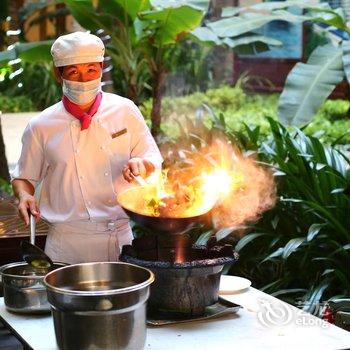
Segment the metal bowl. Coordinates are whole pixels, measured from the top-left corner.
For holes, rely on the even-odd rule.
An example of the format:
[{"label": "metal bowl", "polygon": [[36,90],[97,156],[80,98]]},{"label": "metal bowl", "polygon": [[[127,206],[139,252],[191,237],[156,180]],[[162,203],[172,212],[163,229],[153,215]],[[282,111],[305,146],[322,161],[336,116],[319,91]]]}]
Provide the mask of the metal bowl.
[{"label": "metal bowl", "polygon": [[50,271],[68,265],[63,263],[55,263],[51,269],[35,269],[25,262],[15,262],[2,266],[0,270],[3,286],[5,307],[10,311],[18,313],[46,313],[50,312],[50,305],[47,300],[47,296],[46,289],[43,283],[45,275]]}]

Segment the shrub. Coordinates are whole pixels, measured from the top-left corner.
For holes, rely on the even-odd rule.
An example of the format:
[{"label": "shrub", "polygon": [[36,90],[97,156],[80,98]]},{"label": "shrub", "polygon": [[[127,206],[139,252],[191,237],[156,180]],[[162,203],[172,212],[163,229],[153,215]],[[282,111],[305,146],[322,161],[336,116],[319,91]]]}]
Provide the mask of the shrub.
[{"label": "shrub", "polygon": [[260,160],[270,164],[279,180],[278,185],[279,202],[273,210],[269,211],[255,227],[253,231],[241,239],[236,245],[236,249],[241,252],[241,259],[235,267],[235,273],[243,274],[251,278],[261,289],[295,304],[301,302],[306,310],[313,311],[318,301],[325,300],[336,295],[350,295],[350,281],[348,277],[348,267],[350,263],[350,216],[350,172],[349,168],[350,160],[337,150],[321,143],[318,138],[305,135],[300,129],[289,133],[284,127],[270,118],[272,136],[258,147]]},{"label": "shrub", "polygon": [[339,100],[327,100],[323,105],[320,110],[318,114],[331,121],[342,119],[346,119],[350,117],[350,101],[346,100],[342,100],[338,99]]},{"label": "shrub", "polygon": [[8,96],[0,95],[0,110],[4,113],[15,113],[24,112],[35,111],[36,109],[31,99],[25,96],[18,96],[12,97]]},{"label": "shrub", "polygon": [[[277,112],[278,94],[261,95],[257,94],[253,95],[249,95],[245,94],[241,86],[240,85],[233,87],[225,86],[215,89],[208,90],[204,93],[199,92],[189,95],[181,97],[164,97],[162,108],[163,120],[162,131],[167,137],[176,138],[179,134],[179,130],[175,122],[186,116],[187,117],[196,118],[203,113],[206,124],[210,118],[202,104],[208,104],[216,113],[224,113],[227,126],[230,130],[238,132],[244,130],[244,124],[260,127],[260,135],[268,137],[270,130],[267,116],[277,120]],[[306,135],[312,135],[316,134],[322,142],[345,144],[350,144],[350,120],[348,117],[350,105],[350,101],[340,100],[330,100],[325,103],[309,125],[305,129]],[[148,119],[151,111],[151,101],[147,99],[141,107],[142,112]]]}]

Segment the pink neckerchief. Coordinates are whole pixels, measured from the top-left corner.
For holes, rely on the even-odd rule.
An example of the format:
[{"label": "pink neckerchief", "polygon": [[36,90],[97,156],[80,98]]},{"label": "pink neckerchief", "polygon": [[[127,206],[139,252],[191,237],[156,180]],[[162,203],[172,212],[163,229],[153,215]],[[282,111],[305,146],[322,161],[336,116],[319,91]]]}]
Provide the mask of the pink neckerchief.
[{"label": "pink neckerchief", "polygon": [[63,94],[62,101],[64,106],[67,112],[69,113],[79,120],[80,120],[81,126],[81,130],[87,129],[89,126],[91,122],[92,118],[97,111],[101,103],[102,97],[102,92],[99,92],[90,108],[87,112],[84,112],[80,107],[80,106],[72,102],[64,95]]}]

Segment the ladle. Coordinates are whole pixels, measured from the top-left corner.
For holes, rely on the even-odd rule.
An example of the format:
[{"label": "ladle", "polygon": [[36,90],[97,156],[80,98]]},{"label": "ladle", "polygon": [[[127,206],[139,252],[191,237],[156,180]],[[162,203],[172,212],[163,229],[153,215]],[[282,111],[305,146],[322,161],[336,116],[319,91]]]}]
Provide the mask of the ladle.
[{"label": "ladle", "polygon": [[36,220],[34,216],[29,213],[30,219],[30,243],[26,241],[22,241],[21,244],[22,257],[24,261],[25,261],[33,267],[36,268],[43,268],[48,269],[52,267],[53,263],[51,259],[46,255],[44,251],[35,245],[35,234]]}]

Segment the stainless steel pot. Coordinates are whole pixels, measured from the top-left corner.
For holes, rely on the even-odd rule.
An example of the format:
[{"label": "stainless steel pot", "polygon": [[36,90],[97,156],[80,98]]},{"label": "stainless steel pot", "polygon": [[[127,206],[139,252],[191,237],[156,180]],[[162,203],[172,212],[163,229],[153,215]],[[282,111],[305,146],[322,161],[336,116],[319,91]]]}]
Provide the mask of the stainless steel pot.
[{"label": "stainless steel pot", "polygon": [[60,349],[76,350],[85,349],[93,350],[98,349],[109,349],[140,350],[144,348],[146,337],[146,303],[149,296],[149,286],[154,280],[154,275],[150,270],[131,264],[119,262],[103,262],[99,263],[88,263],[72,265],[58,269],[48,274],[44,280],[48,294],[48,299],[52,307],[55,331],[57,343]]},{"label": "stainless steel pot", "polygon": [[[47,293],[43,281],[45,274],[49,271],[46,269],[36,269],[25,262],[15,262],[2,266],[0,269],[2,279],[5,305],[8,310],[19,313],[46,313],[50,312],[50,305],[47,300]],[[67,265],[62,263],[55,263],[52,268],[54,269]]]}]

